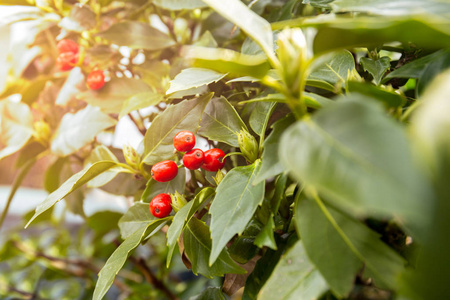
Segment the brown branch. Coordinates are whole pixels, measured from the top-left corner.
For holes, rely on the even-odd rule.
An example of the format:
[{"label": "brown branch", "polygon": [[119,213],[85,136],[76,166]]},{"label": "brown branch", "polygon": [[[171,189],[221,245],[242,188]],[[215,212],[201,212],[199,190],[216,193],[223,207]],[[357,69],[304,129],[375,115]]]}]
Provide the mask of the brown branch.
[{"label": "brown branch", "polygon": [[144,126],[144,128],[140,126],[140,125],[137,120],[133,117],[131,113],[128,114],[128,115],[130,119],[135,125],[137,129],[138,129],[141,134],[145,136],[146,130]]},{"label": "brown branch", "polygon": [[178,297],[171,292],[164,283],[164,282],[159,279],[154,275],[152,271],[148,266],[143,258],[136,258],[130,255],[130,259],[142,273],[148,282],[161,291],[170,299],[174,300],[178,300]]}]

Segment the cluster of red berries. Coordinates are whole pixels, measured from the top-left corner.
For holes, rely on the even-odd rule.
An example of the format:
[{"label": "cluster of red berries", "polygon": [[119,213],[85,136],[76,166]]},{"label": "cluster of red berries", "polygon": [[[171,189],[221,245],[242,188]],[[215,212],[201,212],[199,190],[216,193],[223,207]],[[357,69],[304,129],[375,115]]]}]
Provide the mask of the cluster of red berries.
[{"label": "cluster of red berries", "polygon": [[[71,40],[67,39],[63,39],[57,43],[57,49],[59,54],[56,60],[56,63],[60,71],[69,71],[75,66],[79,59],[79,45],[75,42]],[[103,71],[98,69],[95,69],[88,74],[86,82],[87,85],[90,89],[95,90],[101,89],[105,83],[105,77]]]},{"label": "cluster of red berries", "polygon": [[[207,171],[215,172],[222,168],[226,164],[224,159],[225,154],[222,150],[215,148],[203,152],[202,150],[197,148],[193,149],[195,145],[195,135],[189,131],[181,131],[173,138],[173,144],[176,150],[185,153],[182,160],[184,165],[187,169],[194,170],[200,168],[200,167]],[[151,175],[153,179],[159,182],[167,182],[175,178],[178,173],[178,167],[174,161],[167,160],[158,163],[153,166],[151,170]],[[155,217],[162,218],[170,214],[171,210],[171,199],[170,195],[162,193],[164,194],[159,194],[152,199],[149,206],[151,212]]]}]

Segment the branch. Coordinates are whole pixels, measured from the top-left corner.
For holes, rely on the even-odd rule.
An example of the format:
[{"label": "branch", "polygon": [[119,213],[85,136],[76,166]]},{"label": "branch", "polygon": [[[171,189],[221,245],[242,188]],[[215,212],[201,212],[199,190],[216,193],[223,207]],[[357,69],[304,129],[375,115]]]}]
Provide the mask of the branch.
[{"label": "branch", "polygon": [[167,287],[164,283],[164,282],[159,279],[154,275],[152,271],[147,265],[145,261],[142,257],[138,258],[138,259],[130,255],[130,259],[142,273],[148,282],[154,286],[156,288],[163,292],[169,299],[176,300],[178,299]]}]

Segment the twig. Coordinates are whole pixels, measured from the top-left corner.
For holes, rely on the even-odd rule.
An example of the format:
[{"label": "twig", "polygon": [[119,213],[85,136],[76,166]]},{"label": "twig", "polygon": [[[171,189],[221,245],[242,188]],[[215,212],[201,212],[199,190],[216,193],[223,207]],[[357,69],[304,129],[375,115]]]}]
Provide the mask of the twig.
[{"label": "twig", "polygon": [[141,127],[137,120],[133,117],[131,113],[128,114],[128,115],[131,120],[135,125],[137,129],[138,129],[141,134],[145,136],[146,130],[146,129]]},{"label": "twig", "polygon": [[154,275],[152,271],[147,265],[145,261],[142,257],[138,258],[131,256],[130,255],[130,259],[143,274],[147,281],[151,284],[156,288],[163,292],[169,299],[176,300],[178,299],[167,287],[164,283],[164,282],[159,279]]}]

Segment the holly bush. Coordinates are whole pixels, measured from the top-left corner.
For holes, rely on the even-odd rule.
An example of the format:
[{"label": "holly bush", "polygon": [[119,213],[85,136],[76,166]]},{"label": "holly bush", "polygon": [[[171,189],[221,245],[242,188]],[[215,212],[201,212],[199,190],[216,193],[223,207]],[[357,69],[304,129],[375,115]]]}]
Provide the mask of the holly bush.
[{"label": "holly bush", "polygon": [[[40,177],[49,196],[30,213],[23,216],[23,226],[10,228],[2,238],[0,271],[0,295],[9,299],[287,299],[450,299],[450,246],[450,117],[450,3],[446,1],[314,0],[1,0],[1,5],[21,5],[21,10],[3,20],[1,60],[0,159],[15,154],[18,172],[1,218],[2,224],[14,195],[27,173],[38,160],[49,162]],[[88,189],[99,189],[121,198],[127,211],[102,210],[90,214],[82,209]],[[143,136],[139,146],[115,147],[111,141],[121,120],[129,120]],[[183,166],[184,153],[174,150],[173,139],[182,130],[196,135],[198,154],[185,157],[189,170]],[[24,52],[8,49],[9,26],[32,23]],[[164,213],[150,213],[149,204],[159,194],[168,194],[162,202]],[[81,224],[67,224],[65,215],[80,215]],[[171,172],[152,166],[171,160]],[[66,207],[59,215],[54,206],[63,199]]]}]

